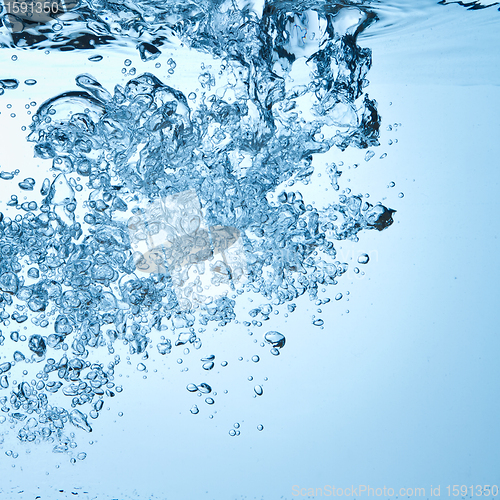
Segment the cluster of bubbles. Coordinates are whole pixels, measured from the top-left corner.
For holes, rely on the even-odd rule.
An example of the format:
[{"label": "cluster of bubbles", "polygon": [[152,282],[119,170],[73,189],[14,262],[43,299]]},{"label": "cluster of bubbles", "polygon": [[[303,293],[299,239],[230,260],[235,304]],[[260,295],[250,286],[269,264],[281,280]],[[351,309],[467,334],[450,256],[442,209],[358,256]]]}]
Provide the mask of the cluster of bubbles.
[{"label": "cluster of bubbles", "polygon": [[[131,355],[141,355],[138,370],[145,371],[149,348],[154,344],[159,354],[168,355],[174,348],[201,347],[203,327],[210,323],[224,326],[236,319],[235,304],[242,293],[260,294],[266,303],[249,312],[254,321],[268,319],[274,308],[287,303],[290,313],[296,308],[292,301],[307,293],[316,302],[319,288],[335,284],[348,265],[336,260],[335,241],[356,240],[360,230],[382,230],[391,225],[394,211],[382,205],[371,205],[360,195],[339,192],[340,167],[333,163],[328,166],[331,188],[339,198],[321,210],[313,207],[293,185],[309,182],[319,156],[333,149],[377,147],[380,124],[377,103],[364,92],[372,52],[357,45],[356,36],[374,19],[368,11],[330,3],[267,2],[262,15],[212,2],[136,2],[134,11],[122,4],[100,1],[100,12],[84,1],[75,11],[86,20],[72,19],[75,36],[64,41],[80,48],[117,36],[152,33],[156,22],[194,49],[209,53],[222,62],[221,68],[230,83],[224,97],[212,92],[216,77],[205,67],[199,77],[202,95],[190,97],[147,72],[110,91],[89,74],[76,76],[78,90],[65,92],[41,104],[34,116],[29,137],[37,157],[51,162],[57,177],[41,182],[42,202],[19,203],[16,196],[8,204],[21,210],[14,219],[0,213],[0,318],[5,326],[31,321],[30,335],[0,334],[0,344],[17,343],[13,358],[0,364],[0,412],[19,426],[18,439],[25,442],[53,441],[55,452],[71,452],[73,440],[65,434],[69,425],[91,433],[91,423],[102,412],[105,401],[123,390],[113,381],[120,356],[115,353],[115,342],[125,343]],[[163,257],[142,255],[133,246],[175,226],[177,233],[161,247]],[[275,356],[285,346],[285,335],[271,330],[263,338]],[[305,57],[309,74],[307,84],[294,85],[289,76]],[[14,365],[37,367],[32,382],[13,380]],[[143,60],[158,57],[160,50],[149,40],[138,46]],[[207,404],[213,403],[211,386],[188,384],[187,391],[202,393]],[[168,215],[181,212],[175,223],[148,217],[161,205]],[[228,287],[226,293],[209,295],[200,278],[207,273],[212,287]],[[242,262],[240,266],[223,255],[237,243]],[[27,178],[18,184],[26,193],[35,189],[35,179]],[[110,358],[104,363],[89,360],[96,351]],[[0,82],[1,90],[16,87],[14,79]],[[203,358],[203,369],[213,369],[214,358]],[[255,396],[263,395],[262,385],[254,385]],[[149,263],[156,262],[156,272],[147,271]],[[367,264],[369,255],[362,255],[357,262]],[[174,73],[175,61],[168,60],[169,71]],[[238,425],[229,434],[239,435]]]}]

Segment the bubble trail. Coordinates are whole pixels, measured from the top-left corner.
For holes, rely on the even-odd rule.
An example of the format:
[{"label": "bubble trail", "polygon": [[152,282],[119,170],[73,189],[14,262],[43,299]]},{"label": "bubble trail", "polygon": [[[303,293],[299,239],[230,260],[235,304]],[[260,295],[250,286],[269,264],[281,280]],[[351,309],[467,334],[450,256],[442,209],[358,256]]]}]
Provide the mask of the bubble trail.
[{"label": "bubble trail", "polygon": [[[75,428],[88,432],[103,410],[105,400],[116,396],[115,371],[122,359],[115,352],[116,341],[126,345],[130,355],[141,355],[134,364],[138,372],[147,373],[150,345],[163,356],[202,348],[203,327],[210,323],[222,328],[236,319],[235,304],[241,294],[257,295],[267,302],[249,313],[254,326],[260,326],[284,303],[291,314],[296,306],[292,301],[305,294],[316,302],[319,288],[334,285],[348,267],[336,259],[336,241],[357,240],[361,230],[386,230],[392,223],[394,210],[339,189],[340,169],[330,164],[331,204],[315,209],[299,190],[290,187],[301,182],[307,185],[325,153],[350,147],[365,149],[379,146],[380,119],[376,102],[364,92],[371,61],[371,50],[357,46],[356,37],[375,17],[357,2],[337,4],[268,2],[261,13],[206,2],[185,11],[172,2],[148,7],[147,22],[135,9],[133,26],[122,13],[129,7],[106,2],[102,12],[92,11],[84,1],[74,12],[88,20],[83,32],[47,38],[83,49],[93,40],[102,43],[113,36],[104,34],[103,18],[120,24],[123,37],[158,28],[168,38],[179,38],[193,50],[204,52],[221,62],[221,74],[228,83],[220,93],[211,68],[203,67],[198,79],[202,91],[186,96],[175,84],[178,67],[173,59],[168,61],[171,86],[147,71],[108,91],[91,74],[76,75],[74,89],[52,97],[39,106],[31,124],[28,140],[34,145],[34,155],[57,173],[52,182],[47,178],[38,186],[43,202],[22,202],[20,214],[10,218],[20,201],[12,194],[8,212],[0,215],[0,316],[5,326],[30,320],[36,329],[22,340],[0,336],[0,343],[17,342],[13,359],[0,363],[0,391],[11,392],[0,400],[1,410],[18,429],[19,441],[51,441],[55,452],[72,453],[66,433]],[[285,335],[270,330],[263,337],[274,357],[285,347]],[[12,372],[19,364],[37,372],[35,383],[14,383]],[[141,61],[148,62],[161,56],[160,47],[144,41],[138,45]],[[308,82],[294,85],[291,75],[296,64],[308,64]],[[203,373],[208,377],[216,371],[214,354],[201,358]],[[190,393],[215,395],[207,382],[186,385]],[[28,177],[17,184],[27,195],[35,189],[35,179]],[[0,88],[14,91],[18,80],[1,80]],[[7,183],[15,175],[3,170],[0,176]],[[263,386],[255,385],[254,395],[263,395]],[[191,406],[191,414],[203,413],[197,405]],[[204,401],[210,406],[217,401],[207,396]],[[78,21],[61,27],[63,33]],[[39,43],[26,37],[27,45]]]}]

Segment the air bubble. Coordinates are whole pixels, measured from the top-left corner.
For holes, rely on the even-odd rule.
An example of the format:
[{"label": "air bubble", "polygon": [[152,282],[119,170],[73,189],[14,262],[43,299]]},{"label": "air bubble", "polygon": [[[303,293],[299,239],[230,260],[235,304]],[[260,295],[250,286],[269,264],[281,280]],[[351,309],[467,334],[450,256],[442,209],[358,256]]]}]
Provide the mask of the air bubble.
[{"label": "air bubble", "polygon": [[369,255],[364,253],[359,256],[357,260],[359,264],[367,264],[369,261]]},{"label": "air bubble", "polygon": [[274,347],[279,348],[280,348],[284,347],[286,340],[284,336],[284,335],[279,332],[275,331],[269,331],[264,335],[264,339]]},{"label": "air bubble", "polygon": [[198,386],[198,391],[199,389],[200,393],[207,394],[212,392],[212,390],[211,386],[206,383],[202,383]]}]

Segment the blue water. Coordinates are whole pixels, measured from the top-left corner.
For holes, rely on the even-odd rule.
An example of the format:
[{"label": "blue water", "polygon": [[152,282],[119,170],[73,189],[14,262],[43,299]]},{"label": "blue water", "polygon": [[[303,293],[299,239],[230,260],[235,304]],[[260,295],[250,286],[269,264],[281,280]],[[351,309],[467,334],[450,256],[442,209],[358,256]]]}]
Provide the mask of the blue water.
[{"label": "blue water", "polygon": [[[259,3],[95,2],[58,6],[52,20],[11,13],[3,17],[0,87],[2,139],[0,181],[2,188],[1,226],[0,441],[1,498],[288,498],[327,495],[327,485],[373,484],[395,488],[441,486],[444,497],[447,484],[498,484],[494,464],[498,459],[498,432],[493,419],[499,403],[489,397],[481,417],[475,414],[482,396],[498,389],[493,315],[481,313],[493,295],[494,274],[465,284],[482,288],[486,298],[473,306],[458,307],[463,293],[453,287],[465,264],[457,256],[466,241],[470,252],[496,251],[486,215],[478,219],[459,197],[468,195],[467,169],[491,162],[498,107],[498,9],[485,3],[352,2]],[[455,421],[446,394],[473,400]],[[451,431],[447,445],[465,442],[463,450],[447,454],[437,444]],[[466,225],[484,237],[480,251],[463,229]],[[481,315],[478,342],[466,324]],[[450,466],[431,467],[426,455],[441,456]],[[463,347],[441,350],[456,331]],[[498,175],[485,184],[476,173],[480,192],[498,185]],[[438,371],[420,365],[420,359],[438,359]],[[474,351],[471,373],[458,361]],[[491,213],[485,193],[475,210]],[[404,423],[392,420],[396,410],[404,412]],[[442,407],[429,417],[422,408]],[[430,286],[436,299],[424,299]],[[438,256],[451,253],[445,264]],[[447,238],[460,240],[451,248]]]}]

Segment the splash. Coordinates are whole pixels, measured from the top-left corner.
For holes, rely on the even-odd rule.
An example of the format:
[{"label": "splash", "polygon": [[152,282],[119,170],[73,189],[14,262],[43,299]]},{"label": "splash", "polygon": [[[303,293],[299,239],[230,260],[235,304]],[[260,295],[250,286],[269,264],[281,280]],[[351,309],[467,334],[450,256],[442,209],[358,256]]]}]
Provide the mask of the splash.
[{"label": "splash", "polygon": [[[75,35],[50,39],[50,43],[78,48],[141,36],[140,53],[144,61],[159,56],[161,44],[174,39],[213,56],[221,64],[217,79],[211,67],[202,67],[198,80],[203,92],[190,96],[147,72],[109,90],[90,74],[76,76],[77,89],[55,96],[41,105],[34,116],[29,137],[37,157],[51,163],[58,176],[41,184],[42,203],[19,203],[15,196],[9,204],[23,211],[13,219],[0,214],[1,273],[0,278],[1,317],[5,324],[32,321],[38,332],[26,337],[13,332],[8,340],[0,334],[0,343],[19,343],[12,360],[0,364],[0,388],[9,395],[0,397],[2,413],[19,427],[18,439],[26,442],[51,441],[55,452],[72,452],[68,429],[76,428],[90,433],[106,401],[123,390],[115,384],[115,370],[121,360],[114,347],[118,341],[144,361],[152,344],[162,356],[188,345],[198,349],[202,344],[204,327],[210,323],[223,327],[236,319],[235,304],[242,294],[258,295],[266,303],[249,312],[252,318],[267,319],[274,308],[287,304],[289,313],[295,309],[294,300],[305,294],[317,301],[319,287],[334,285],[348,267],[336,259],[336,241],[357,239],[361,230],[383,230],[392,224],[394,210],[339,189],[340,165],[328,165],[332,202],[323,209],[314,208],[294,186],[308,183],[322,155],[333,149],[378,147],[380,120],[376,102],[364,91],[371,62],[371,50],[357,46],[356,38],[376,17],[358,2],[265,3],[261,13],[223,3],[148,2],[129,4],[81,2],[69,24]],[[271,330],[263,336],[275,356],[285,347],[285,335]],[[13,382],[14,366],[37,367],[36,381]],[[187,390],[207,395],[206,404],[214,404],[209,384],[188,385]],[[18,184],[22,190],[33,191],[36,182],[29,177]],[[202,359],[204,370],[212,370],[214,356]],[[107,363],[92,362],[97,352],[110,358]],[[23,31],[11,36],[23,36],[26,44],[36,43]],[[262,385],[255,385],[255,395],[263,395]],[[145,370],[147,361],[139,362],[138,369]]]}]

